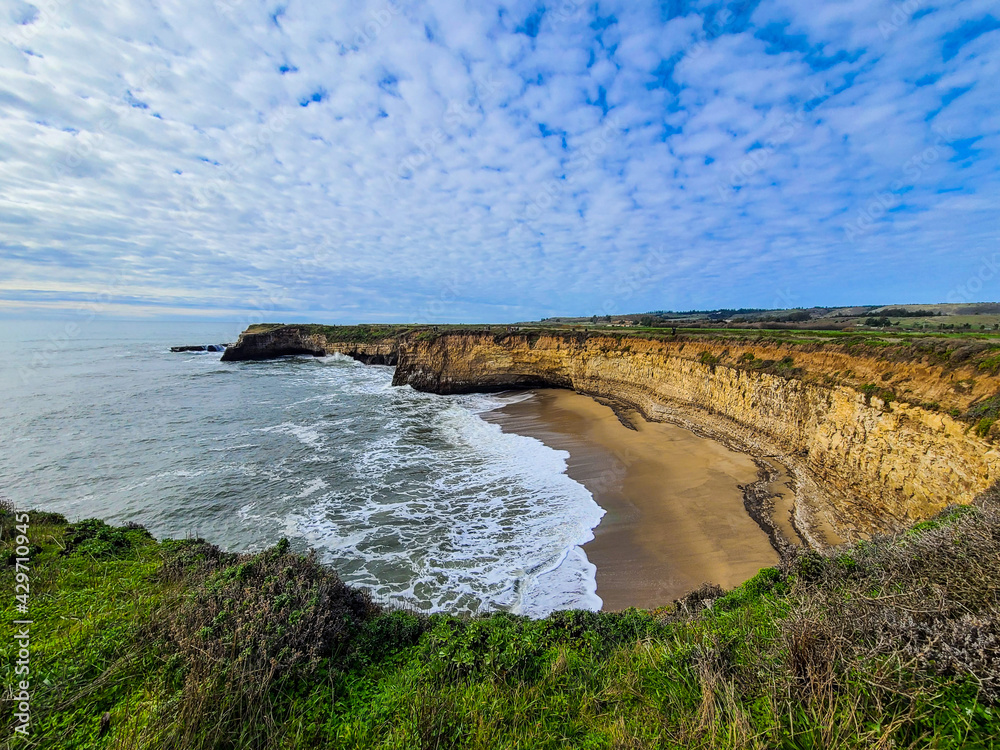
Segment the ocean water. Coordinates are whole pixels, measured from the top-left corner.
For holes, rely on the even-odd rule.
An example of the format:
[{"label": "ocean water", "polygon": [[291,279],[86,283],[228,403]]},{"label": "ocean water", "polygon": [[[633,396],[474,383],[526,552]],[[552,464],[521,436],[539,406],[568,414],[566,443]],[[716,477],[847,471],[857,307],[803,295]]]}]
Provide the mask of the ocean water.
[{"label": "ocean water", "polygon": [[0,443],[0,492],[21,506],[62,512],[72,520],[95,516],[115,523],[140,522],[158,537],[201,536],[229,550],[259,550],[286,536],[297,550],[312,548],[346,580],[371,589],[378,599],[429,611],[472,612],[501,609],[536,617],[564,608],[599,608],[594,569],[581,548],[604,513],[585,487],[566,476],[566,454],[527,437],[503,433],[479,415],[531,394],[439,396],[391,386],[392,367],[367,367],[343,356],[285,358],[271,362],[223,363],[218,353],[170,353],[170,346],[234,341],[242,326],[222,324],[0,321]]}]

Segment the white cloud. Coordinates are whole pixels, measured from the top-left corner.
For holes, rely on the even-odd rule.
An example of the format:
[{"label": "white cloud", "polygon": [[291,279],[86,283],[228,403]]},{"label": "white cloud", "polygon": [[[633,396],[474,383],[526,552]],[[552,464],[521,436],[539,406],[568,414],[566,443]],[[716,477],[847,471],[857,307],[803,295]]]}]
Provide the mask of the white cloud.
[{"label": "white cloud", "polygon": [[[1000,60],[995,30],[962,43],[955,32],[990,15],[989,3],[950,3],[895,19],[892,3],[856,3],[810,8],[780,0],[762,2],[739,33],[720,16],[705,19],[691,9],[666,22],[653,4],[566,6],[543,14],[535,38],[523,32],[536,7],[457,2],[308,4],[229,0],[174,2],[12,5],[0,28],[0,293],[5,308],[68,304],[118,277],[120,299],[136,309],[261,310],[338,320],[501,319],[653,308],[776,304],[776,289],[793,289],[797,304],[942,299],[996,241],[998,117],[991,88]],[[890,193],[896,203],[865,221],[873,200]],[[946,39],[958,51],[945,61]]]}]

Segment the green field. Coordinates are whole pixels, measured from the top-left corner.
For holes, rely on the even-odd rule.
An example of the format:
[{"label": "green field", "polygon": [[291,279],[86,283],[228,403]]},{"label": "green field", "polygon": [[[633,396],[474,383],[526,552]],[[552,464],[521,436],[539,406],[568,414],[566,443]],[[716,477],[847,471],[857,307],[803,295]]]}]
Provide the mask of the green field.
[{"label": "green field", "polygon": [[895,325],[905,329],[910,329],[918,325],[927,326],[926,330],[935,330],[943,323],[947,325],[954,325],[956,329],[966,325],[971,326],[971,331],[976,332],[983,330],[984,325],[986,330],[995,331],[994,335],[1000,335],[995,326],[1000,326],[1000,315],[992,314],[984,314],[980,315],[955,315],[944,318],[939,317],[927,318],[895,318],[891,319]]},{"label": "green field", "polygon": [[[413,334],[430,336],[451,333],[487,333],[494,334],[540,332],[626,336],[636,335],[674,340],[678,336],[690,338],[777,339],[790,342],[811,343],[861,338],[875,342],[901,343],[927,338],[954,339],[968,339],[972,341],[995,340],[1000,346],[1000,330],[959,329],[953,330],[926,329],[888,330],[873,329],[831,330],[800,328],[787,325],[768,328],[745,328],[707,324],[695,326],[633,326],[627,327],[585,324],[522,323],[514,325],[466,324],[417,325],[390,324],[380,325],[356,325],[288,324],[287,327],[301,329],[310,334],[322,334],[332,341],[370,342]],[[262,333],[284,328],[286,324],[255,324],[246,330],[250,333]],[[901,319],[905,323],[922,319]]]}]

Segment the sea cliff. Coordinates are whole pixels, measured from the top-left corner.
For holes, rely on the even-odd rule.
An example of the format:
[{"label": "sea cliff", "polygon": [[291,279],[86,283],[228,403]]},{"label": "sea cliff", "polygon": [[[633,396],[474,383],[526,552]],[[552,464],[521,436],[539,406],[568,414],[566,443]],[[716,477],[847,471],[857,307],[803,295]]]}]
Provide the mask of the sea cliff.
[{"label": "sea cliff", "polygon": [[[652,336],[552,330],[462,329],[453,330],[289,326],[247,330],[223,359],[260,359],[292,353],[342,353],[366,362],[397,365],[393,384],[443,394],[548,386],[572,389],[639,412],[648,420],[675,422],[758,457],[780,461],[790,471],[795,497],[793,517],[800,536],[820,548],[830,538],[853,538],[927,518],[951,503],[966,504],[1000,477],[1000,455],[992,441],[992,417],[1000,381],[990,370],[991,347],[950,342],[897,346],[835,341],[790,342],[748,337]],[[981,413],[988,415],[974,425],[969,419]]]},{"label": "sea cliff", "polygon": [[[322,356],[335,353],[340,353],[371,365],[396,365],[400,340],[395,336],[380,337],[376,334],[363,338],[358,334],[352,336],[351,331],[368,330],[343,327],[336,328],[304,325],[280,326],[259,325],[250,327],[242,333],[235,344],[227,348],[221,361],[248,361],[273,359],[281,356],[300,355]],[[336,330],[336,335],[329,337],[324,331]]]}]

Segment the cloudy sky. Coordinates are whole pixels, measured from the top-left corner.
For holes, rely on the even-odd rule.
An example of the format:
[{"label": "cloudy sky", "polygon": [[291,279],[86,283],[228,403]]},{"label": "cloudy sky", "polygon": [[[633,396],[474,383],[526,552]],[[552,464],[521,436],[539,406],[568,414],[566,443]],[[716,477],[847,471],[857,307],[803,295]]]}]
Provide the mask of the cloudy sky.
[{"label": "cloudy sky", "polygon": [[994,0],[768,0],[740,2],[535,2],[230,0],[0,0],[0,314],[41,315],[93,306],[111,315],[321,321],[498,321],[661,309],[989,300],[1000,299],[1000,5]]}]

